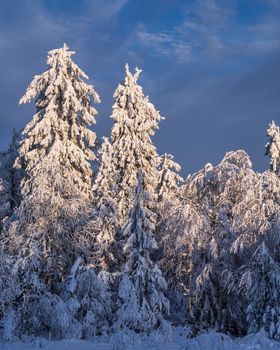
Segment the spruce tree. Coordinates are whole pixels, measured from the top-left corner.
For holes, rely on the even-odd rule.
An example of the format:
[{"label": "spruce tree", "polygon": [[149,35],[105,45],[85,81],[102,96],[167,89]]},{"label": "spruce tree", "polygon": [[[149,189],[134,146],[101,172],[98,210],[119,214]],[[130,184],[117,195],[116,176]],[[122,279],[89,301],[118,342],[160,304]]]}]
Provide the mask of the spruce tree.
[{"label": "spruce tree", "polygon": [[[144,181],[144,189],[154,195],[157,186],[158,176],[157,166],[159,165],[159,157],[155,147],[152,142],[151,138],[158,127],[158,123],[162,118],[159,113],[149,101],[148,97],[145,97],[141,86],[137,84],[138,79],[141,72],[137,67],[134,76],[129,70],[128,64],[125,67],[126,74],[124,82],[119,84],[114,94],[114,102],[112,116],[114,123],[112,130],[112,165],[114,169],[114,178],[116,182],[115,197],[119,207],[119,220],[121,225],[125,222],[129,208],[134,204],[134,189],[137,183],[137,173],[139,169],[142,169]],[[150,202],[152,207],[156,198]]]},{"label": "spruce tree", "polygon": [[179,199],[179,189],[183,182],[183,178],[178,174],[181,169],[180,165],[176,163],[173,159],[174,157],[170,154],[165,153],[164,155],[160,157],[159,174],[159,182],[157,192],[158,190],[159,201],[167,201],[174,204],[174,200],[178,205]]},{"label": "spruce tree", "polygon": [[17,277],[13,272],[12,263],[13,263],[12,259],[1,250],[0,253],[0,298],[1,302],[0,307],[0,336],[5,340],[10,340],[15,334],[16,322],[15,303],[18,296],[20,292],[19,285]]},{"label": "spruce tree", "polygon": [[[7,251],[16,257],[15,271],[19,277],[22,291],[19,302],[18,316],[31,332],[40,331],[40,327],[50,331],[57,337],[69,334],[70,330],[77,329],[76,336],[80,328],[75,326],[76,322],[67,310],[67,306],[59,296],[61,285],[78,255],[85,257],[92,237],[85,237],[76,229],[87,219],[91,209],[93,171],[90,163],[96,158],[92,150],[97,137],[88,127],[95,122],[94,117],[97,113],[91,103],[100,101],[93,87],[85,82],[87,75],[70,59],[74,53],[65,44],[63,48],[53,50],[48,53],[48,70],[34,78],[20,102],[25,104],[35,98],[36,114],[24,129],[19,148],[19,155],[16,161],[16,167],[24,172],[20,188],[21,202],[7,226]],[[56,314],[44,311],[53,308],[57,310]]]},{"label": "spruce tree", "polygon": [[96,235],[96,246],[94,249],[96,253],[95,259],[99,269],[110,271],[117,269],[116,262],[118,261],[117,256],[119,255],[117,247],[118,245],[117,239],[118,229],[117,204],[113,197],[114,187],[114,176],[112,164],[113,163],[112,156],[112,147],[108,138],[104,138],[103,141],[102,146],[99,152],[100,156],[100,164],[93,188],[95,196],[95,206],[96,206],[94,219],[95,223],[94,223]]},{"label": "spruce tree", "polygon": [[55,165],[56,172],[60,173],[63,180],[70,182],[85,197],[92,198],[92,171],[90,162],[96,158],[92,150],[96,141],[96,134],[87,127],[95,123],[97,112],[91,102],[99,103],[100,99],[93,87],[84,81],[89,77],[72,61],[71,56],[76,53],[69,50],[65,43],[63,48],[50,51],[47,59],[48,70],[42,74],[34,77],[25,94],[20,100],[20,104],[29,102],[35,98],[36,112],[31,122],[27,124],[23,132],[24,138],[20,147],[20,155],[17,160],[18,166],[24,168],[26,172],[21,191],[23,196],[32,192],[32,182],[30,178],[36,176],[36,169],[42,163]]},{"label": "spruce tree", "polygon": [[266,144],[265,155],[268,155],[270,159],[270,169],[278,175],[280,174],[280,134],[279,127],[274,123],[276,122],[272,121],[267,131],[267,135],[269,139],[268,143]]},{"label": "spruce tree", "polygon": [[92,336],[108,334],[109,330],[110,320],[112,312],[111,306],[111,297],[104,282],[96,273],[92,266],[83,264],[81,257],[78,257],[74,263],[68,276],[63,286],[63,299],[65,302],[71,316],[75,318],[80,329],[80,336],[85,339],[90,339]]},{"label": "spruce tree", "polygon": [[8,150],[0,153],[0,230],[3,226],[5,221],[9,218],[13,211],[19,204],[19,187],[22,175],[22,172],[17,170],[14,166],[15,161],[18,156],[18,151],[21,134],[14,129],[12,135],[12,139],[8,148]]},{"label": "spruce tree", "polygon": [[179,207],[181,203],[180,192],[180,188],[183,183],[183,180],[178,173],[181,169],[180,165],[174,162],[172,155],[166,153],[160,157],[160,162],[158,170],[159,172],[159,176],[158,185],[156,191],[158,198],[157,213],[158,215],[156,232],[157,242],[159,246],[159,250],[157,252],[158,258],[162,257],[163,252],[164,248],[164,239],[167,238],[166,227],[169,226],[170,216],[170,212],[174,210]]},{"label": "spruce tree", "polygon": [[164,294],[167,287],[166,282],[160,270],[157,266],[151,259],[151,253],[157,246],[153,234],[155,227],[155,215],[149,208],[149,193],[145,191],[143,186],[144,182],[141,171],[139,172],[135,198],[135,203],[130,212],[123,234],[125,238],[124,253],[126,260],[123,271],[123,275],[120,282],[118,294],[119,298],[119,305],[114,326],[115,330],[127,328],[138,333],[148,333],[165,323],[165,317],[169,311],[169,303]]}]

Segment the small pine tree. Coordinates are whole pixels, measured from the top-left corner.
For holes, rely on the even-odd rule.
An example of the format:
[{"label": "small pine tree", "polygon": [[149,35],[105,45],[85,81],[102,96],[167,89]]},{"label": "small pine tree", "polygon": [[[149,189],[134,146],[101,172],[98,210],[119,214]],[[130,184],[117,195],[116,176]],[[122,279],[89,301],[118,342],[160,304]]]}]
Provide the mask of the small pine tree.
[{"label": "small pine tree", "polygon": [[98,253],[95,259],[100,269],[109,271],[116,270],[116,259],[118,254],[117,243],[118,224],[117,211],[117,204],[113,197],[113,189],[115,185],[114,182],[112,164],[112,147],[108,139],[104,138],[100,152],[100,164],[97,176],[95,181],[94,188],[96,210],[95,217],[96,246],[95,251]]},{"label": "small pine tree", "polygon": [[11,142],[7,151],[0,153],[0,223],[0,230],[3,226],[5,221],[12,215],[13,209],[17,207],[19,203],[19,186],[22,174],[14,168],[14,163],[18,155],[18,151],[21,134],[13,130]]},{"label": "small pine tree", "polygon": [[108,334],[109,331],[111,311],[111,297],[103,281],[95,272],[92,266],[83,264],[82,259],[78,257],[73,266],[67,279],[63,287],[63,298],[71,315],[78,321],[81,327],[81,337],[85,339],[91,338],[92,336]]},{"label": "small pine tree", "polygon": [[115,330],[127,328],[136,332],[145,333],[149,333],[160,326],[161,322],[164,322],[164,317],[169,313],[169,303],[164,294],[167,286],[161,272],[154,262],[151,260],[150,255],[153,250],[157,248],[153,235],[155,227],[155,214],[148,208],[149,194],[143,190],[143,182],[142,173],[138,174],[138,184],[136,189],[135,204],[131,211],[123,233],[126,240],[124,247],[124,254],[127,258],[124,268],[118,291],[119,301],[119,305],[114,326]]},{"label": "small pine tree", "polygon": [[165,153],[160,159],[159,172],[159,183],[157,192],[158,192],[159,201],[165,200],[175,205],[174,201],[178,202],[179,193],[179,189],[183,182],[183,178],[178,174],[181,169],[180,165],[173,161],[174,157],[170,154]]},{"label": "small pine tree", "polygon": [[6,340],[10,340],[15,333],[16,318],[15,311],[16,302],[17,298],[20,293],[19,285],[17,277],[14,273],[12,269],[13,260],[2,251],[0,251],[0,298],[1,302],[0,309],[0,336]]},{"label": "small pine tree", "polygon": [[[180,165],[173,161],[173,156],[165,153],[160,159],[159,172],[159,178],[157,190],[156,192],[158,197],[157,212],[156,234],[156,238],[159,248],[156,253],[158,260],[164,261],[165,248],[169,249],[165,245],[172,234],[173,237],[173,231],[170,224],[173,220],[171,217],[171,213],[177,216],[181,203],[180,192],[180,188],[183,183],[183,180],[178,173],[181,169]],[[173,227],[174,231],[178,233],[177,228]]]},{"label": "small pine tree", "polygon": [[278,175],[280,174],[280,134],[279,127],[274,123],[276,122],[272,121],[267,131],[267,135],[269,139],[268,143],[266,144],[265,155],[268,155],[270,159],[270,169]]}]

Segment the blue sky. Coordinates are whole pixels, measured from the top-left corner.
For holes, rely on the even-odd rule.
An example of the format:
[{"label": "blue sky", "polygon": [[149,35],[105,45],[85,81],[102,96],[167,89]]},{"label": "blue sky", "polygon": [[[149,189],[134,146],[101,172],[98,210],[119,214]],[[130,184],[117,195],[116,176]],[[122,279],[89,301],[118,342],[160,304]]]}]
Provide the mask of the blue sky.
[{"label": "blue sky", "polygon": [[165,118],[153,139],[160,153],[172,153],[183,168],[183,175],[198,170],[207,162],[218,163],[227,151],[242,149],[249,153],[256,169],[261,171],[268,167],[268,159],[263,155],[268,123],[273,119],[280,124],[280,0],[82,0],[2,0],[0,6],[0,102],[1,106],[0,121],[0,145],[2,149],[7,146],[12,128],[22,128],[33,115],[34,106],[18,106],[18,101],[33,76],[45,71],[46,51],[62,46],[65,41],[77,53],[73,60],[89,75],[103,102],[97,107],[99,114],[95,128],[99,137],[108,136],[111,126],[110,117],[113,91],[124,76],[124,66],[127,61],[131,68],[138,66],[144,70],[139,80],[150,100]]}]

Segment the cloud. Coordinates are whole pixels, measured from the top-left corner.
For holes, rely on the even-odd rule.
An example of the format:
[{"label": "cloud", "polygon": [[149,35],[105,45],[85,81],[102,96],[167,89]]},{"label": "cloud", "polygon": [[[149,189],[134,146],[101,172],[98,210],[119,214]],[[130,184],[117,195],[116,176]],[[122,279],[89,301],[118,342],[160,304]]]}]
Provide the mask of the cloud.
[{"label": "cloud", "polygon": [[211,58],[221,58],[225,56],[251,56],[265,54],[278,49],[280,41],[280,29],[279,22],[280,8],[272,5],[273,0],[267,10],[262,12],[260,16],[256,16],[252,21],[242,17],[236,1],[228,0],[197,0],[186,6],[183,12],[183,19],[169,30],[158,32],[149,31],[148,28],[137,30],[138,43],[144,47],[148,47],[153,51],[155,55],[161,55],[173,57],[180,63],[190,63],[195,61],[199,61]]},{"label": "cloud", "polygon": [[170,33],[151,33],[138,30],[136,33],[137,38],[138,38],[140,43],[147,48],[153,49],[158,54],[166,56],[173,56],[180,62],[187,62],[191,60],[192,56],[192,45],[184,41],[179,39],[174,35]]},{"label": "cloud", "polygon": [[106,3],[102,0],[96,0],[94,1],[90,0],[89,3],[91,8],[91,12],[95,18],[92,19],[96,19],[97,15],[101,20],[105,20],[107,21],[111,19],[120,13],[120,12],[128,2],[130,0],[106,0]]}]

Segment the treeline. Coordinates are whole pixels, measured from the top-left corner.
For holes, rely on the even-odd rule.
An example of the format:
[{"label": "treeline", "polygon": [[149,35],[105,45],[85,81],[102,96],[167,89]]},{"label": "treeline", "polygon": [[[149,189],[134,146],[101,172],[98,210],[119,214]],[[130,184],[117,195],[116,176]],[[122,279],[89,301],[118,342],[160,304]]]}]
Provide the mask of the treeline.
[{"label": "treeline", "polygon": [[97,113],[95,106],[101,100],[93,86],[86,82],[87,76],[72,60],[73,52],[66,45],[62,48],[48,52],[48,69],[42,74],[34,77],[20,103],[27,103],[35,99],[36,112],[31,120],[21,132],[14,132],[9,150],[1,153],[0,175],[1,179],[0,194],[1,241],[0,264],[1,335],[5,340],[28,335],[49,337],[53,339],[70,338],[82,338],[123,333],[132,338],[138,334],[151,334],[155,332],[168,339],[171,334],[171,325],[186,324],[191,326],[193,335],[204,329],[212,328],[234,335],[241,335],[265,328],[274,339],[280,338],[280,220],[280,130],[274,122],[269,126],[266,153],[270,158],[270,169],[263,173],[254,172],[248,155],[243,151],[229,152],[218,166],[208,164],[200,171],[184,180],[179,174],[180,167],[169,153],[159,156],[151,139],[162,117],[145,95],[138,81],[141,70],[137,69],[132,74],[126,64],[124,81],[119,84],[114,94],[112,117],[114,122],[110,137],[98,142],[95,132],[89,127],[94,124]]}]

